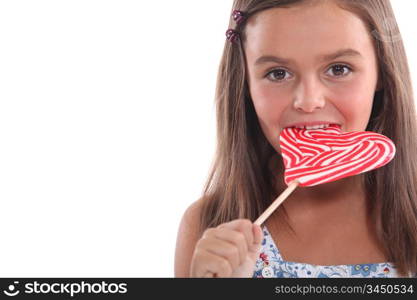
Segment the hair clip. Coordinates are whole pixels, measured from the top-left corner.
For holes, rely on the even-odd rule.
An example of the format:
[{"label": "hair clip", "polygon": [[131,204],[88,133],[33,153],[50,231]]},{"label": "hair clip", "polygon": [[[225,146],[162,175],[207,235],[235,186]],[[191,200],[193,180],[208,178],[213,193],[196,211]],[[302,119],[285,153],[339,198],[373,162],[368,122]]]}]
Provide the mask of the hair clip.
[{"label": "hair clip", "polygon": [[244,21],[245,17],[245,13],[239,10],[233,10],[232,14],[234,21],[236,21],[237,24],[239,24]]},{"label": "hair clip", "polygon": [[239,38],[239,34],[236,30],[232,29],[228,29],[226,32],[226,34],[227,40],[228,40],[233,43]]}]

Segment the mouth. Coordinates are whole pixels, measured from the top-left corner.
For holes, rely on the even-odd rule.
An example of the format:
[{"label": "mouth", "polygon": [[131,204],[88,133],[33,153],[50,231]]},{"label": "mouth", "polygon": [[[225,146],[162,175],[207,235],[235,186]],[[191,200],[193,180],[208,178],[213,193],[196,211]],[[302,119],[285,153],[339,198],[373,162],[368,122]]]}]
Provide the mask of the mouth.
[{"label": "mouth", "polygon": [[289,128],[293,128],[307,130],[313,130],[329,128],[336,128],[341,129],[341,125],[339,124],[332,123],[328,124],[310,125],[298,125],[286,127],[285,129]]}]

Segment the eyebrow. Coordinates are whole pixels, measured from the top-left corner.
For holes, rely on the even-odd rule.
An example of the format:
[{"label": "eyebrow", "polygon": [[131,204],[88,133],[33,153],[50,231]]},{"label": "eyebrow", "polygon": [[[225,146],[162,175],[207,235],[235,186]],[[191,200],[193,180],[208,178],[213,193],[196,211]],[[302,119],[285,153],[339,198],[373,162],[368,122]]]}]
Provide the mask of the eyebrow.
[{"label": "eyebrow", "polygon": [[[341,49],[333,53],[319,56],[319,61],[324,61],[333,60],[343,56],[362,57],[361,53],[353,49],[349,48],[345,49]],[[268,62],[272,62],[284,64],[288,64],[294,61],[292,59],[282,58],[275,56],[270,55],[266,55],[260,57],[256,60],[255,65],[260,65]]]}]

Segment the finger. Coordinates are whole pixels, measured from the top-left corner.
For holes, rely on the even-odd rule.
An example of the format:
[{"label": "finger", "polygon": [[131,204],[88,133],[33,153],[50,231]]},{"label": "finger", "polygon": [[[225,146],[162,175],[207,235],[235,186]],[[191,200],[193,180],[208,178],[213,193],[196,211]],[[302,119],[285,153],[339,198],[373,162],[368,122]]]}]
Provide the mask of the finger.
[{"label": "finger", "polygon": [[252,223],[250,220],[246,219],[238,219],[230,222],[221,224],[218,228],[227,228],[235,230],[240,232],[244,234],[247,242],[248,248],[253,242]]},{"label": "finger", "polygon": [[207,271],[208,271],[214,274],[216,274],[216,277],[230,277],[232,274],[233,270],[228,260],[227,260],[221,256],[216,255],[202,249],[201,252],[200,256],[201,260],[205,262],[204,266],[205,270],[204,269],[204,274],[205,276]]},{"label": "finger", "polygon": [[238,247],[239,252],[240,264],[242,264],[245,260],[245,258],[249,250],[246,239],[245,235],[241,232],[226,228],[221,229],[215,233],[217,237],[224,239],[232,243]]},{"label": "finger", "polygon": [[213,272],[208,271],[201,277],[206,278],[211,278],[215,277],[215,274],[211,273]]},{"label": "finger", "polygon": [[240,259],[241,261],[239,250],[237,246],[227,241],[218,238],[205,239],[200,241],[199,247],[213,254],[223,257],[229,261],[233,269],[236,269],[241,264]]},{"label": "finger", "polygon": [[207,278],[218,278],[217,274],[215,273],[213,273],[209,271],[202,277]]},{"label": "finger", "polygon": [[[210,228],[205,231],[201,240],[208,239],[221,239],[226,240],[235,244],[239,246],[239,252],[240,256],[244,258],[247,253],[248,249],[248,246],[244,234],[238,231],[228,228],[228,226],[223,226],[226,224],[222,224],[215,228]],[[224,233],[223,230],[227,230]]]},{"label": "finger", "polygon": [[264,237],[264,235],[261,226],[256,224],[253,224],[253,230],[254,242],[250,251],[258,251],[261,246],[262,241]]}]

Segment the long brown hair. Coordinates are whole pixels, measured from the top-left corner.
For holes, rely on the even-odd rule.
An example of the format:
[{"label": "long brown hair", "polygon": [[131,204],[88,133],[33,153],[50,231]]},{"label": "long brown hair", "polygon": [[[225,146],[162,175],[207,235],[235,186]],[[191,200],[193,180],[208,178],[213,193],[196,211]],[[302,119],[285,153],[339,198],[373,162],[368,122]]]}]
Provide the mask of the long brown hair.
[{"label": "long brown hair", "polygon": [[[380,133],[390,138],[396,144],[396,157],[384,167],[364,173],[365,194],[372,206],[371,217],[376,224],[377,236],[390,261],[394,263],[399,273],[406,276],[410,272],[417,273],[417,165],[417,126],[413,95],[407,59],[399,30],[389,0],[336,0],[339,6],[359,16],[372,34],[379,68],[379,79],[382,88],[374,94],[372,113],[366,130]],[[200,218],[200,235],[205,229],[239,218],[246,218],[254,221],[282,191],[277,188],[275,183],[277,176],[283,176],[283,166],[280,158],[274,169],[270,169],[270,160],[280,156],[268,142],[261,129],[251,100],[246,78],[244,46],[245,40],[245,21],[237,26],[232,18],[229,22],[229,27],[239,31],[241,39],[235,45],[226,40],[218,72],[215,98],[217,123],[217,141],[215,157],[201,197],[203,203]],[[304,2],[304,0],[235,0],[232,7],[245,12],[248,18],[261,11],[276,7],[286,7]]]}]

